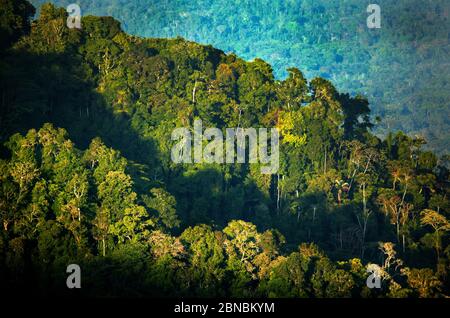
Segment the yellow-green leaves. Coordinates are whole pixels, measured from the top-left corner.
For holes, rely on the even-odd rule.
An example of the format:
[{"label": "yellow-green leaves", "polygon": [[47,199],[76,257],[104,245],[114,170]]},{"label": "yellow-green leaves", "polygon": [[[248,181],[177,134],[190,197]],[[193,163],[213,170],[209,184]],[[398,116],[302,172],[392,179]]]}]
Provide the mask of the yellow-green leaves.
[{"label": "yellow-green leaves", "polygon": [[302,133],[304,129],[303,125],[304,123],[303,117],[301,113],[297,111],[290,112],[280,111],[279,114],[277,129],[278,128],[282,137],[282,142],[292,145],[295,147],[299,147],[303,146],[306,142],[306,134]]}]

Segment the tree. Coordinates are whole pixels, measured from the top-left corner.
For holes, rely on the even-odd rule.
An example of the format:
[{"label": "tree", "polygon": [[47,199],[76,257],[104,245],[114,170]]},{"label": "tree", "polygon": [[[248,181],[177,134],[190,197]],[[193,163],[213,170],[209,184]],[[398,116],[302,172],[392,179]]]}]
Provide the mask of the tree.
[{"label": "tree", "polygon": [[73,176],[59,194],[56,199],[61,206],[61,212],[58,213],[57,220],[64,224],[71,232],[73,234],[78,246],[81,246],[82,242],[82,237],[85,233],[85,230],[82,224],[82,210],[87,209],[88,195],[88,190],[89,186],[88,181],[88,177],[86,173],[73,173]]},{"label": "tree", "polygon": [[109,171],[105,177],[105,179],[98,187],[98,196],[100,204],[97,210],[97,214],[95,223],[97,228],[97,239],[102,241],[103,249],[103,254],[105,254],[105,245],[108,237],[111,235],[122,243],[127,239],[133,242],[137,240],[136,235],[141,231],[145,237],[145,230],[152,223],[146,219],[147,214],[145,208],[141,207],[136,204],[137,194],[132,191],[132,178],[121,171]]},{"label": "tree", "polygon": [[396,270],[401,266],[403,265],[403,261],[397,258],[396,255],[397,254],[394,248],[395,246],[396,245],[390,242],[379,242],[379,250],[382,251],[385,256],[385,259],[383,265],[382,264],[383,269],[389,272],[391,268],[391,266],[395,265],[394,271],[395,270]]},{"label": "tree", "polygon": [[400,230],[402,225],[404,226],[408,219],[409,213],[412,209],[413,205],[406,203],[405,205],[402,200],[396,193],[389,189],[383,189],[381,190],[377,200],[381,206],[386,215],[390,217],[391,224],[394,224],[396,227],[396,231],[397,241],[400,242]]},{"label": "tree", "polygon": [[433,235],[434,247],[435,248],[438,261],[439,263],[440,253],[442,249],[441,242],[442,238],[446,233],[450,231],[450,223],[444,216],[433,210],[425,209],[420,213],[421,217],[421,224],[424,226],[431,226],[434,231]]},{"label": "tree", "polygon": [[217,295],[218,296],[223,295],[223,285],[226,273],[225,270],[225,253],[218,232],[214,232],[208,225],[201,225],[187,228],[180,236],[180,240],[186,247],[189,259],[190,269],[190,274],[193,286],[198,286],[196,289],[196,294],[207,296]]},{"label": "tree", "polygon": [[374,126],[370,122],[370,112],[369,103],[367,99],[359,95],[353,98],[348,94],[339,94],[338,98],[342,106],[344,117],[344,122],[343,127],[347,138],[356,138],[363,135],[368,129]]},{"label": "tree", "polygon": [[287,108],[287,110],[298,110],[307,99],[307,95],[308,91],[307,82],[303,75],[301,71],[296,68],[288,68],[287,70],[289,75],[286,79],[280,83],[280,87],[278,88],[277,93],[280,98],[283,108]]},{"label": "tree", "polygon": [[359,225],[362,231],[361,240],[361,259],[364,259],[365,244],[367,229],[368,222],[372,211],[367,207],[368,200],[373,192],[374,192],[373,187],[367,186],[371,180],[371,175],[366,175],[363,173],[358,176],[358,182],[362,191],[362,204],[363,204],[361,213],[356,216],[358,221],[358,225]]},{"label": "tree", "polygon": [[109,233],[117,237],[119,243],[123,243],[127,242],[132,243],[136,243],[141,242],[147,239],[149,235],[149,229],[154,225],[153,221],[149,219],[148,214],[146,210],[143,206],[136,205],[132,205],[132,206],[125,208],[123,215],[118,221],[112,224],[109,229]]},{"label": "tree", "polygon": [[91,171],[93,171],[93,175],[95,179],[97,184],[99,184],[104,181],[109,171],[124,171],[127,164],[125,158],[121,157],[120,152],[110,148],[106,147],[100,138],[94,138],[91,142],[88,149],[85,152],[83,156],[83,160]]},{"label": "tree", "polygon": [[22,36],[27,34],[30,29],[30,21],[35,13],[35,9],[27,0],[0,0],[0,49],[3,50],[8,47]]},{"label": "tree", "polygon": [[157,218],[161,225],[165,227],[170,230],[174,229],[179,227],[181,222],[178,217],[176,209],[176,202],[175,198],[162,188],[154,188],[150,190],[152,197],[147,196],[143,196],[143,200],[146,206],[150,209],[157,211],[158,215]]},{"label": "tree", "polygon": [[260,251],[259,243],[260,239],[260,234],[256,231],[256,226],[251,223],[240,220],[231,221],[222,231],[227,235],[228,240],[224,242],[228,256],[228,260],[230,268],[236,270],[243,269],[253,276],[255,273],[256,268],[252,262],[254,258]]},{"label": "tree", "polygon": [[151,248],[151,252],[154,258],[158,259],[163,258],[172,258],[180,256],[181,257],[185,252],[184,246],[178,238],[175,238],[158,230],[151,232],[148,240],[150,248]]},{"label": "tree", "polygon": [[406,273],[408,279],[408,283],[411,287],[417,291],[419,297],[424,298],[431,298],[439,296],[442,287],[442,283],[430,268],[424,268],[422,269],[406,269],[405,273]]},{"label": "tree", "polygon": [[259,288],[263,293],[269,297],[289,297],[291,298],[296,297],[305,298],[309,296],[310,288],[307,280],[306,271],[308,268],[309,260],[297,252],[293,252],[287,257],[282,256],[276,259],[271,265],[270,273],[261,282]]},{"label": "tree", "polygon": [[304,121],[301,113],[297,111],[279,111],[278,114],[278,120],[277,127],[282,137],[282,142],[291,145],[295,147],[299,147],[303,146],[306,142],[306,133],[301,133],[304,128]]},{"label": "tree", "polygon": [[261,234],[260,243],[259,242],[262,252],[256,256],[254,260],[254,264],[258,267],[258,278],[261,279],[265,277],[270,274],[271,267],[273,262],[280,256],[280,249],[282,245],[286,243],[285,237],[277,230],[268,230]]},{"label": "tree", "polygon": [[99,242],[101,242],[102,246],[102,256],[105,257],[106,255],[106,242],[108,238],[110,232],[109,227],[110,229],[110,220],[109,211],[106,209],[98,209],[95,219],[93,221],[93,227],[94,225],[93,233],[93,237]]},{"label": "tree", "polygon": [[393,178],[393,190],[397,189],[396,188],[396,182],[401,179],[400,178],[401,172],[398,166],[392,166],[391,170],[391,174]]},{"label": "tree", "polygon": [[314,265],[315,270],[311,277],[312,287],[314,292],[314,296],[320,298],[324,297],[329,298],[346,298],[351,297],[352,290],[354,286],[354,282],[351,274],[341,269],[336,269],[333,263],[327,257],[320,257]]},{"label": "tree", "polygon": [[131,207],[135,202],[137,195],[136,193],[132,191],[132,182],[131,177],[120,171],[109,171],[105,177],[104,181],[98,185],[98,197],[101,203],[100,207],[109,211],[111,219],[114,222],[121,219],[126,208]]},{"label": "tree", "polygon": [[349,184],[345,182],[342,180],[335,180],[335,187],[336,187],[338,191],[337,195],[338,205],[341,205],[342,200],[342,196],[343,192],[346,192],[346,194],[349,190]]}]

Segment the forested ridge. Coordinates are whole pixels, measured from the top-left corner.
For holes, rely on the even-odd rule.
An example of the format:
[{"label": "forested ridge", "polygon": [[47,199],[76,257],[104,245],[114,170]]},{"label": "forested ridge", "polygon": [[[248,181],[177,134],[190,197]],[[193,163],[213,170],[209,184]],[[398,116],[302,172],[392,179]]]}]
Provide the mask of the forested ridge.
[{"label": "forested ridge", "polygon": [[[380,0],[375,2],[356,0],[161,0],[78,0],[83,14],[104,15],[112,16],[121,21],[125,31],[132,34],[147,37],[174,37],[179,36],[201,43],[210,44],[227,52],[233,52],[246,60],[261,58],[272,65],[277,79],[285,78],[287,68],[293,66],[300,68],[308,80],[318,76],[328,79],[340,90],[354,94],[364,94],[371,102],[373,120],[378,116],[382,118],[374,131],[377,135],[385,137],[390,130],[401,130],[411,136],[424,136],[428,141],[427,148],[441,154],[448,154],[450,136],[441,132],[450,130],[449,75],[450,37],[450,2],[446,0]],[[369,15],[367,9],[369,3],[375,3],[381,7],[381,29],[368,29],[366,22]],[[66,7],[72,0],[50,0],[55,4]],[[38,7],[49,0],[31,0]]]},{"label": "forested ridge", "polygon": [[[0,139],[2,143],[0,165],[0,291],[10,293],[68,296],[74,293],[66,287],[67,264],[79,264],[82,270],[82,289],[75,291],[82,296],[325,297],[444,297],[449,295],[450,231],[449,158],[423,149],[425,139],[409,137],[401,132],[392,132],[383,140],[374,135],[368,99],[338,91],[329,80],[317,77],[308,82],[300,70],[290,67],[286,80],[275,79],[271,65],[260,59],[247,62],[235,55],[179,38],[170,39],[142,38],[123,33],[119,22],[110,17],[84,16],[81,29],[66,28],[67,12],[50,4],[42,5],[39,18],[30,22],[36,10],[25,0],[0,0]],[[170,158],[171,134],[174,128],[192,126],[195,119],[201,119],[205,127],[278,127],[280,134],[280,170],[274,175],[260,174],[259,164],[174,164]],[[383,282],[380,289],[367,287],[368,268],[380,274]]]}]

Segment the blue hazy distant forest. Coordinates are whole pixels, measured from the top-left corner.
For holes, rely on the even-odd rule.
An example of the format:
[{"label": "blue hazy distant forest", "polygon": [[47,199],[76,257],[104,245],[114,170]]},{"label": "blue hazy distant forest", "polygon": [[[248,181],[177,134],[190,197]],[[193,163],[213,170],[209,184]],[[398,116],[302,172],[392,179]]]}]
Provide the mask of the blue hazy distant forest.
[{"label": "blue hazy distant forest", "polygon": [[[288,67],[299,67],[309,80],[316,76],[329,79],[341,90],[355,94],[360,93],[367,97],[371,105],[373,116],[382,118],[375,129],[381,135],[387,131],[403,130],[413,136],[424,136],[434,151],[441,154],[448,153],[449,144],[450,112],[449,52],[450,24],[449,16],[450,0],[425,1],[421,0],[379,0],[375,2],[381,6],[382,24],[380,29],[368,29],[366,25],[368,1],[354,0],[340,1],[334,0],[136,0],[52,0],[58,6],[65,6],[73,2],[80,4],[83,15],[110,15],[120,20],[125,32],[146,37],[173,37],[180,36],[199,43],[210,44],[226,52],[234,52],[242,58],[249,60],[259,57],[271,64],[277,77],[284,78]],[[39,6],[47,0],[32,0],[33,5]]]}]

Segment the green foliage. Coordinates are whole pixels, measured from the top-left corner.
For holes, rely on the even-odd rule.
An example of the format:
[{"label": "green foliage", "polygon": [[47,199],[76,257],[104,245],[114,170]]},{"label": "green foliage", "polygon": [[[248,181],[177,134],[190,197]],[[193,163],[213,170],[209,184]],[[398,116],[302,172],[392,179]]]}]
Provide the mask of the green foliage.
[{"label": "green foliage", "polygon": [[[338,89],[355,94],[363,94],[370,100],[374,116],[382,119],[376,129],[378,133],[386,135],[393,130],[401,130],[413,135],[425,136],[433,150],[441,154],[448,153],[449,136],[442,132],[449,131],[449,94],[450,88],[446,76],[450,71],[448,61],[450,21],[448,17],[450,5],[447,0],[424,1],[420,0],[381,0],[377,2],[381,9],[381,29],[368,29],[366,24],[368,3],[357,0],[340,1],[336,0],[259,0],[257,4],[248,0],[212,0],[208,1],[176,0],[158,1],[78,0],[84,14],[111,15],[122,22],[126,31],[137,36],[164,38],[174,38],[180,36],[193,41],[211,44],[227,52],[233,52],[249,61],[259,56],[271,64],[278,79],[293,76],[288,67],[297,66],[310,79],[318,76],[332,80]],[[285,94],[286,104],[294,106],[301,98],[287,99],[295,91],[290,83],[291,91]],[[66,6],[71,2],[67,0],[52,0],[56,5]],[[31,0],[38,7],[48,0]],[[301,94],[300,86],[296,91]]]},{"label": "green foliage", "polygon": [[35,13],[35,9],[27,0],[0,0],[0,48],[2,51],[22,36],[28,33],[30,28],[30,19]]},{"label": "green foliage", "polygon": [[[0,94],[2,98],[0,140],[5,144],[0,153],[0,288],[21,290],[27,277],[32,276],[38,283],[40,293],[64,293],[65,267],[69,262],[81,264],[90,287],[81,291],[87,296],[149,296],[320,297],[439,297],[448,295],[449,242],[448,229],[449,210],[448,161],[422,149],[425,140],[398,132],[382,140],[371,133],[370,110],[367,99],[342,93],[327,79],[316,78],[308,82],[299,70],[290,68],[287,80],[276,80],[269,64],[260,59],[248,63],[234,55],[181,39],[146,39],[130,36],[121,31],[118,22],[110,18],[85,17],[83,30],[70,30],[64,27],[66,12],[49,4],[41,8],[41,17],[34,22],[29,35],[23,35],[2,57],[1,63],[10,65],[0,72]],[[280,169],[276,175],[260,175],[258,164],[219,165],[206,163],[178,165],[170,160],[171,132],[176,127],[191,127],[197,117],[209,127],[279,127],[282,139],[280,146]],[[384,279],[382,289],[374,291],[366,286],[366,263],[379,271]],[[296,30],[294,23],[286,23],[288,28]]]},{"label": "green foliage", "polygon": [[150,190],[153,197],[143,196],[143,200],[148,208],[157,211],[158,215],[158,220],[162,225],[168,229],[178,228],[180,225],[180,221],[176,213],[176,199],[163,189],[159,188],[155,188]]}]

